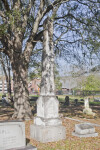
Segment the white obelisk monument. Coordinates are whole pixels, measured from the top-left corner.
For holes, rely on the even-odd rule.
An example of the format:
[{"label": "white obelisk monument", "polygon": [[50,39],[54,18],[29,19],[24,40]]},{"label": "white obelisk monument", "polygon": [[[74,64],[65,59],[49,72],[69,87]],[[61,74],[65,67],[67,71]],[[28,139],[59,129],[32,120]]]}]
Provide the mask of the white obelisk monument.
[{"label": "white obelisk monument", "polygon": [[31,125],[30,129],[31,137],[37,140],[38,141],[45,143],[46,142],[51,142],[61,140],[66,138],[66,131],[64,126],[62,126],[62,121],[59,117],[59,112],[58,114],[59,108],[59,103],[56,97],[55,93],[54,74],[54,61],[53,42],[53,22],[49,17],[44,21],[43,25],[44,29],[43,38],[43,46],[42,65],[42,72],[41,85],[40,96],[37,101],[37,115],[34,119],[34,125]]}]

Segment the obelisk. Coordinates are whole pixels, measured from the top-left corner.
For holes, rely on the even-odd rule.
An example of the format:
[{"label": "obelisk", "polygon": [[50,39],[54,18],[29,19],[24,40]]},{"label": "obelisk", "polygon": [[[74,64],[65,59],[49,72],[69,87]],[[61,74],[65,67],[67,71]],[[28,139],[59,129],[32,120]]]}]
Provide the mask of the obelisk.
[{"label": "obelisk", "polygon": [[31,131],[31,137],[37,140],[38,141],[45,143],[46,142],[51,142],[61,140],[66,138],[66,133],[65,128],[66,127],[62,126],[62,122],[60,118],[59,117],[59,103],[56,97],[55,93],[54,74],[54,61],[53,42],[53,21],[49,17],[44,21],[43,26],[44,30],[43,35],[43,45],[42,64],[42,76],[41,81],[40,96],[37,101],[37,115],[34,119],[34,125],[32,125],[30,129]]}]

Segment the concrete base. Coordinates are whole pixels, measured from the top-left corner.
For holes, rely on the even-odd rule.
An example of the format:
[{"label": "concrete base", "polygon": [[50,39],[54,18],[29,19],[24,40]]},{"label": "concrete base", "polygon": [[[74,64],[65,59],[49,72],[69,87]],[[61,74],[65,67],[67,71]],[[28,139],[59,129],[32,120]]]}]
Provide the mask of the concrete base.
[{"label": "concrete base", "polygon": [[30,134],[31,138],[32,138],[43,143],[50,142],[58,141],[66,138],[66,131],[65,127],[61,125],[59,126],[45,126],[31,125],[30,128]]},{"label": "concrete base", "polygon": [[91,108],[85,108],[83,111],[84,114],[95,116],[95,113],[93,113]]},{"label": "concrete base", "polygon": [[72,132],[73,137],[74,136],[81,137],[79,138],[84,137],[94,137],[98,136],[98,133],[86,134],[78,134],[74,132]]},{"label": "concrete base", "polygon": [[39,117],[34,117],[34,124],[41,126],[39,125],[44,126],[57,126],[62,125],[62,120],[59,118],[44,118],[46,119]]},{"label": "concrete base", "polygon": [[31,145],[29,146],[27,146],[19,148],[7,149],[8,150],[37,150],[37,148]]},{"label": "concrete base", "polygon": [[72,133],[72,135],[79,137],[94,137],[98,136],[98,133],[95,132],[95,128],[89,124],[87,123],[83,123],[81,124],[75,124],[75,132]]}]

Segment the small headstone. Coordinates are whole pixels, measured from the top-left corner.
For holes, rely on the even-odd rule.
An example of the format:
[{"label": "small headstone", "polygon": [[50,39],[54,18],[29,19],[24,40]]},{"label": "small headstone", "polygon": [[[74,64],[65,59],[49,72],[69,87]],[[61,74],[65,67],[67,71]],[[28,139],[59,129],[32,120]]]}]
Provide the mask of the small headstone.
[{"label": "small headstone", "polygon": [[84,101],[84,99],[80,99],[80,101]]},{"label": "small headstone", "polygon": [[93,113],[91,108],[89,108],[89,99],[87,97],[84,101],[84,107],[85,107],[83,111],[84,114],[95,116],[95,113]]},{"label": "small headstone", "polygon": [[78,99],[75,99],[74,102],[75,102],[75,106],[79,105],[78,104]]},{"label": "small headstone", "polygon": [[3,96],[2,99],[2,105],[5,106],[9,106],[10,105],[9,102],[6,97]]},{"label": "small headstone", "polygon": [[27,149],[30,147],[26,147],[25,131],[25,126],[24,122],[18,121],[19,122],[15,121],[10,121],[12,122],[0,122],[0,150],[15,150],[19,149],[26,150],[37,150],[36,148],[34,149],[35,148]]},{"label": "small headstone", "polygon": [[84,106],[85,108],[89,108],[89,99],[87,97],[85,100]]},{"label": "small headstone", "polygon": [[69,105],[69,96],[66,96],[65,99],[65,103],[68,107]]},{"label": "small headstone", "polygon": [[75,124],[75,131],[71,134],[78,137],[94,137],[98,136],[98,133],[95,132],[95,128],[89,124],[87,123],[84,123],[80,124]]}]

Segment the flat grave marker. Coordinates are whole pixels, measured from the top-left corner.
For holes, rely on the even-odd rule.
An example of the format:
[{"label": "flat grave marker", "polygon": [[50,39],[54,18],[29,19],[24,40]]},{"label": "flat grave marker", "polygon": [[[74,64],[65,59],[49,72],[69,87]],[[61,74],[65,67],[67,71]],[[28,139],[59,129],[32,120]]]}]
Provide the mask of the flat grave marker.
[{"label": "flat grave marker", "polygon": [[80,124],[75,124],[75,131],[71,134],[78,137],[94,137],[98,136],[98,133],[95,132],[95,128],[91,125],[87,123],[84,123]]},{"label": "flat grave marker", "polygon": [[[26,148],[28,149],[26,146],[25,130],[25,126],[24,122],[18,121],[13,121],[9,122],[5,121],[7,122],[0,122],[0,150],[9,150],[7,149],[11,150],[15,150],[23,148],[23,150],[26,150]],[[29,149],[32,150],[34,149]],[[36,150],[35,148],[34,150]]]}]

